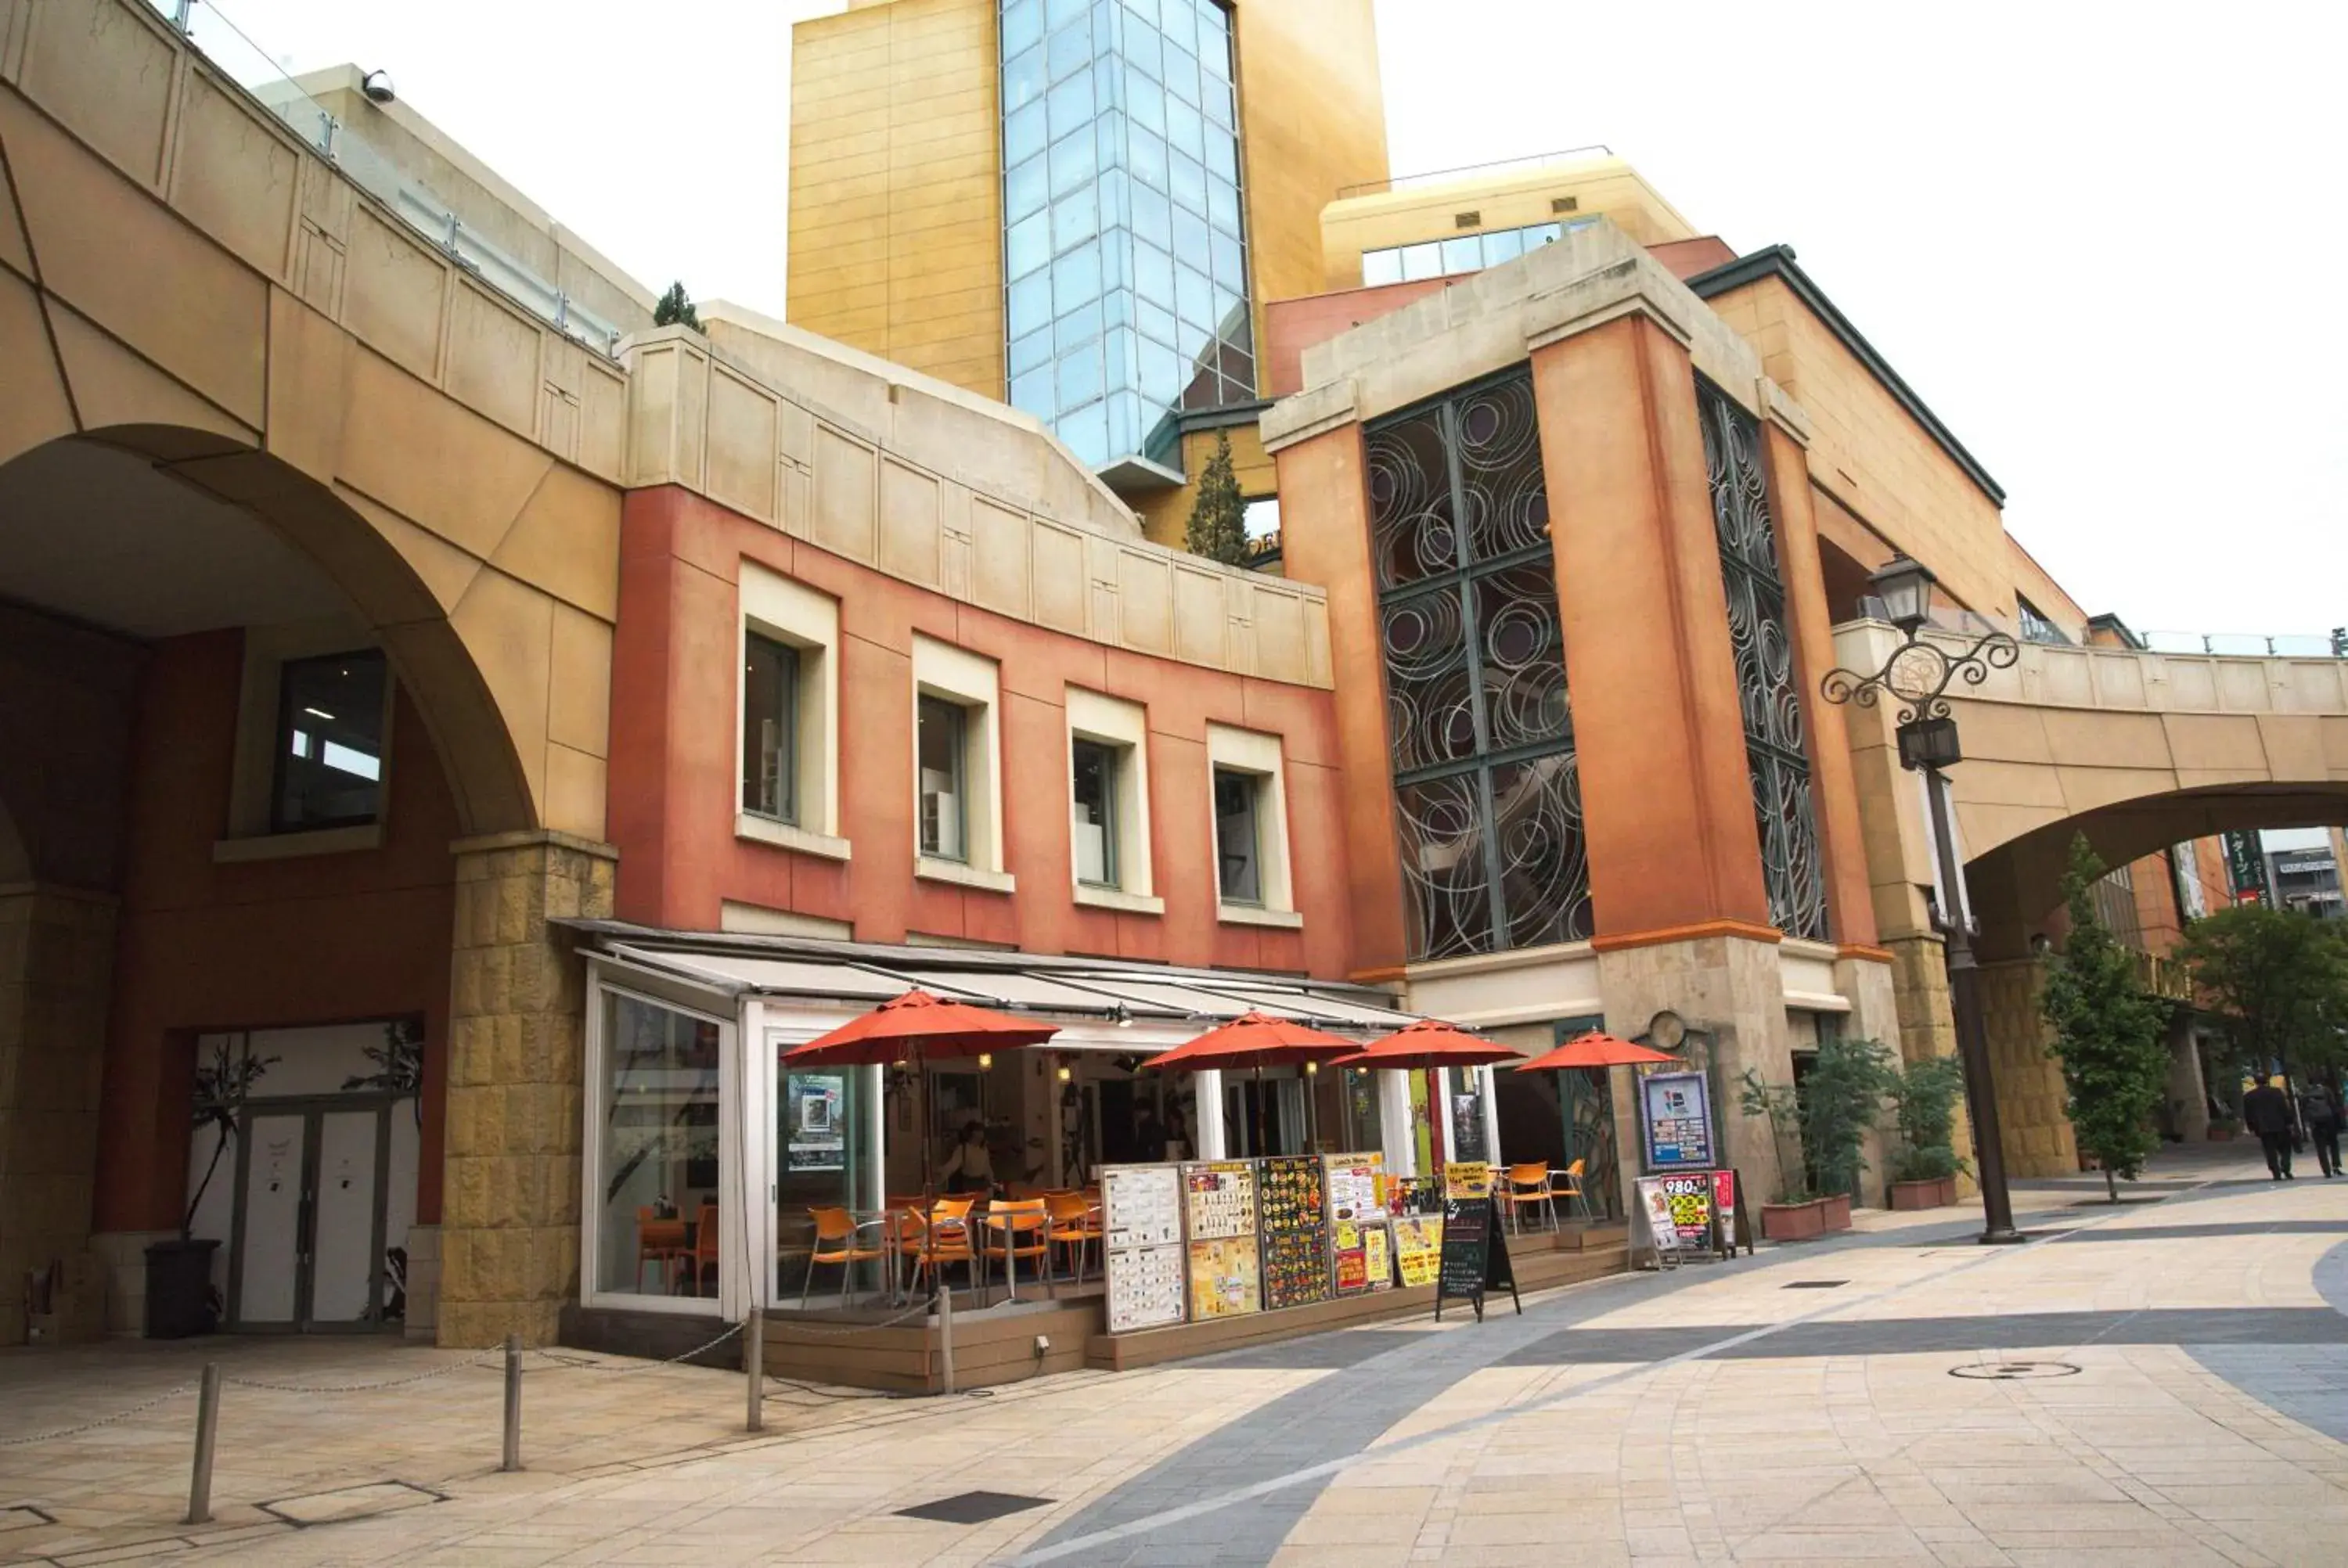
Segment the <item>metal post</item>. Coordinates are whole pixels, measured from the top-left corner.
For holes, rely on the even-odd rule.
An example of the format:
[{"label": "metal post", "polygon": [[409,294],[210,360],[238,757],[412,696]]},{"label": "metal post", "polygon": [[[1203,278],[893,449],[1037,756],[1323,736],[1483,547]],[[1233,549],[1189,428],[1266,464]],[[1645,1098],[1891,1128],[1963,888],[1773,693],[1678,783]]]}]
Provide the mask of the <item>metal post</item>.
[{"label": "metal post", "polygon": [[1925,775],[1932,835],[1947,908],[1942,911],[1946,964],[1953,1018],[1964,1073],[1985,1222],[1980,1240],[1985,1244],[2013,1243],[2023,1239],[2013,1227],[1987,1040],[1979,991],[1979,969],[1972,948],[1961,869],[1956,864],[1943,776],[1938,768],[1927,766]]},{"label": "metal post", "polygon": [[764,1380],[763,1360],[764,1324],[763,1312],[753,1307],[744,1325],[744,1360],[747,1388],[747,1430],[753,1432],[763,1431]]},{"label": "metal post", "polygon": [[202,1371],[188,1510],[184,1522],[192,1526],[211,1522],[210,1500],[221,1378],[221,1368],[217,1362],[207,1362]]},{"label": "metal post", "polygon": [[520,1455],[521,1386],[521,1348],[519,1333],[509,1333],[505,1342],[503,1440],[500,1472],[514,1472],[522,1470]]},{"label": "metal post", "polygon": [[942,1393],[951,1395],[956,1391],[953,1341],[953,1298],[951,1287],[940,1282],[936,1286],[936,1309]]}]

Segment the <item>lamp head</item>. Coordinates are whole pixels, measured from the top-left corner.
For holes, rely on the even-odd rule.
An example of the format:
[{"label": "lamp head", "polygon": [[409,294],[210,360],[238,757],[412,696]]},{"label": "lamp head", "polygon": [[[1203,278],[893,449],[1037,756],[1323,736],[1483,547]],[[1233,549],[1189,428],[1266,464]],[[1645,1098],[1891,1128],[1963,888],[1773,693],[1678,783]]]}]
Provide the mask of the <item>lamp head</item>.
[{"label": "lamp head", "polygon": [[1875,596],[1884,601],[1886,617],[1905,633],[1912,636],[1929,619],[1933,589],[1937,579],[1930,569],[1900,553],[1895,553],[1890,561],[1869,576],[1869,585]]},{"label": "lamp head", "polygon": [[366,73],[361,81],[361,87],[364,94],[369,100],[377,104],[387,104],[395,101],[396,95],[392,80],[387,72],[380,68]]}]

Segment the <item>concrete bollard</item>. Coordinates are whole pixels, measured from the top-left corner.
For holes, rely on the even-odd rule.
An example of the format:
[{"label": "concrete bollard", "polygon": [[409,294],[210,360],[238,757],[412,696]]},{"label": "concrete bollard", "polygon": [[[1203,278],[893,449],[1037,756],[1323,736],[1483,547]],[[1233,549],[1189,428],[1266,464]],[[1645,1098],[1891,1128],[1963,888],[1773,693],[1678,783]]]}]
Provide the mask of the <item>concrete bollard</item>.
[{"label": "concrete bollard", "polygon": [[202,1371],[188,1510],[184,1523],[194,1525],[211,1522],[210,1501],[221,1380],[219,1363],[208,1362]]},{"label": "concrete bollard", "polygon": [[519,1333],[509,1333],[505,1345],[503,1440],[500,1472],[520,1471],[521,1366],[521,1348]]},{"label": "concrete bollard", "polygon": [[747,1431],[757,1432],[764,1430],[764,1312],[753,1307],[745,1322],[743,1357],[747,1380]]},{"label": "concrete bollard", "polygon": [[942,1284],[937,1286],[936,1304],[942,1393],[951,1395],[956,1390],[953,1345],[953,1299],[951,1288]]}]

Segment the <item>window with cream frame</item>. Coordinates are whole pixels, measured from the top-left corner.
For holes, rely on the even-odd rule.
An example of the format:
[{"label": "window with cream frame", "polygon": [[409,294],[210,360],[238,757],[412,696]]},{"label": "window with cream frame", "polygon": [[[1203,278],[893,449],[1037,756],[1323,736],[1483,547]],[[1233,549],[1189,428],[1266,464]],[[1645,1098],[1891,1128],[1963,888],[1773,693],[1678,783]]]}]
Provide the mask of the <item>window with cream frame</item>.
[{"label": "window with cream frame", "polygon": [[912,747],[917,876],[1007,893],[1015,886],[1003,860],[998,670],[995,661],[947,643],[917,635],[911,640],[914,692]]},{"label": "window with cream frame", "polygon": [[1080,688],[1066,688],[1069,761],[1072,883],[1077,904],[1143,913],[1163,913],[1163,899],[1155,896],[1147,750],[1147,712],[1142,705]]},{"label": "window with cream frame", "polygon": [[[738,573],[739,626],[736,645],[736,836],[835,859],[849,859],[850,846],[839,831],[838,603],[828,596],[745,559]],[[788,770],[788,777],[767,777],[777,767]],[[778,680],[788,683],[788,691],[774,690]]]},{"label": "window with cream frame", "polygon": [[[1303,925],[1294,905],[1282,745],[1279,735],[1209,723],[1210,819],[1216,836],[1218,918],[1228,923],[1293,927]],[[1239,856],[1252,854],[1251,875],[1242,875]],[[1235,841],[1242,834],[1249,835],[1247,845]]]},{"label": "window with cream frame", "polygon": [[[397,686],[380,649],[363,627],[337,617],[309,621],[249,626],[243,630],[244,648],[225,834],[211,848],[215,862],[231,862],[371,849],[383,842],[395,757],[391,721]],[[283,810],[288,768],[297,761],[340,775],[346,791],[373,796],[366,805],[319,816]],[[347,695],[372,711],[349,712],[344,699],[324,699],[303,679],[306,670],[336,676],[346,663],[328,657],[342,654],[372,662],[376,678]],[[337,725],[355,723],[357,734],[339,731]]]}]

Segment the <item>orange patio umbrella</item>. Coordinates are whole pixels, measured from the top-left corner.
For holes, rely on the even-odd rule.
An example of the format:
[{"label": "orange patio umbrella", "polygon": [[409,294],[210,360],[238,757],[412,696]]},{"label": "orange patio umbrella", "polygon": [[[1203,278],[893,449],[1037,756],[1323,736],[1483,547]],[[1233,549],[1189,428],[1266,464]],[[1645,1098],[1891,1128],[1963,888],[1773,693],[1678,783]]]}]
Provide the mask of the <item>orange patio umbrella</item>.
[{"label": "orange patio umbrella", "polygon": [[1441,1132],[1443,1111],[1439,1084],[1434,1074],[1445,1068],[1469,1068],[1515,1061],[1518,1051],[1432,1019],[1423,1019],[1376,1040],[1358,1053],[1337,1061],[1336,1066],[1429,1071],[1430,1139],[1434,1161],[1438,1167],[1445,1163]]},{"label": "orange patio umbrella", "polygon": [[[1264,1068],[1323,1062],[1351,1056],[1361,1049],[1360,1042],[1316,1030],[1299,1021],[1252,1010],[1149,1060],[1145,1065],[1152,1070],[1195,1071],[1204,1070],[1252,1070],[1257,1081],[1255,1146],[1262,1147],[1262,1075]],[[1305,1096],[1308,1121],[1307,1138],[1311,1140],[1312,1095]]]},{"label": "orange patio umbrella", "polygon": [[1059,1031],[1056,1026],[1015,1018],[971,1004],[943,999],[917,987],[830,1031],[782,1052],[782,1061],[799,1071],[820,1066],[883,1065],[904,1061],[911,1066],[917,1085],[919,1138],[922,1153],[925,1239],[934,1232],[928,1223],[935,1205],[929,1120],[927,1060],[959,1060],[992,1050],[1042,1044]]},{"label": "orange patio umbrella", "polygon": [[1516,1064],[1516,1071],[1553,1071],[1676,1062],[1678,1058],[1591,1029],[1540,1056]]}]

